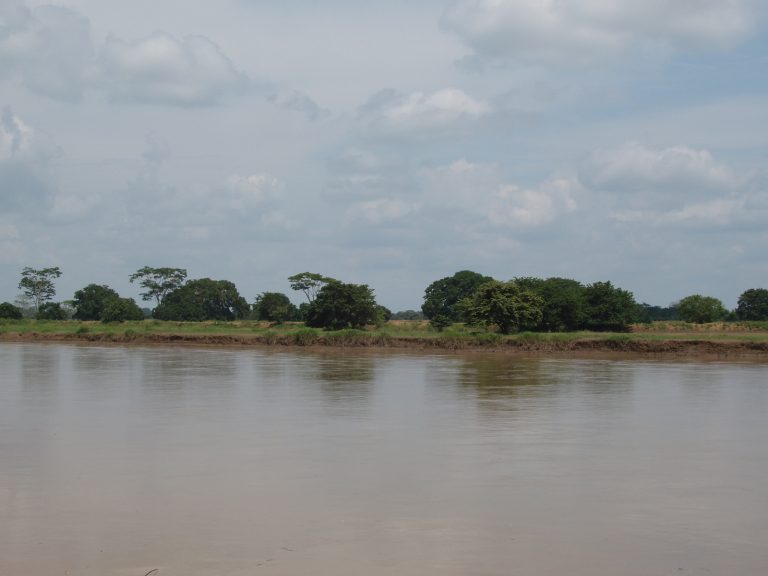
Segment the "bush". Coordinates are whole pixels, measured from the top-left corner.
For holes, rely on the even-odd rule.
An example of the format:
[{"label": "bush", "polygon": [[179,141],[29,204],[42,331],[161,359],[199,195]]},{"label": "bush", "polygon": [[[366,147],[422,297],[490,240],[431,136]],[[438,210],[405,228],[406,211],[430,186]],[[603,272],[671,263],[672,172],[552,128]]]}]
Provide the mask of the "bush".
[{"label": "bush", "polygon": [[727,311],[719,299],[695,294],[682,299],[677,306],[681,319],[687,322],[696,323],[700,324],[714,322],[722,319],[727,315]]},{"label": "bush", "polygon": [[7,302],[0,303],[0,318],[12,319],[19,320],[23,318],[23,313],[21,309]]}]

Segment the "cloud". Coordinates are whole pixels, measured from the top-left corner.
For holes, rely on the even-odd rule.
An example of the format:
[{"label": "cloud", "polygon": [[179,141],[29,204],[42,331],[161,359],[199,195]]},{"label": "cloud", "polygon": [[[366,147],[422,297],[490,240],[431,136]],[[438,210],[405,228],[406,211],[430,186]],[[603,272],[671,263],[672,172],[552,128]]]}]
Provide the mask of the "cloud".
[{"label": "cloud", "polygon": [[390,223],[402,221],[402,219],[416,215],[419,211],[419,205],[396,198],[379,198],[374,200],[362,202],[351,206],[347,211],[347,217],[349,221],[356,222],[361,222],[374,225]]},{"label": "cloud", "polygon": [[93,52],[89,21],[76,12],[67,8],[55,6],[40,6],[31,11],[23,2],[11,0],[0,5],[0,74],[19,78],[31,91],[59,100],[79,100],[92,72]]},{"label": "cloud", "polygon": [[459,128],[478,120],[491,112],[490,104],[482,100],[475,99],[461,90],[453,88],[447,88],[430,93],[415,92],[410,94],[405,94],[392,90],[383,90],[374,95],[359,110],[360,116],[366,124],[376,129],[390,133],[434,133]]},{"label": "cloud", "polygon": [[212,41],[202,36],[187,36],[180,40],[161,32],[157,32],[147,38],[136,41],[126,41],[113,37],[107,39],[101,54],[101,61],[105,82],[104,86],[111,99],[117,102],[158,104],[176,106],[210,106],[220,103],[224,98],[245,88],[248,82],[247,77],[236,69],[233,64]]},{"label": "cloud", "polygon": [[303,113],[309,120],[314,121],[323,119],[328,117],[332,114],[329,109],[320,107],[314,100],[304,93],[294,90],[275,93],[267,97],[269,101],[286,110]]},{"label": "cloud", "polygon": [[745,39],[754,27],[755,17],[752,0],[700,0],[695,2],[676,0],[574,0],[566,2],[558,0],[459,0],[452,3],[444,12],[441,22],[443,28],[456,34],[477,54],[491,60],[518,59],[543,62],[554,62],[596,58],[621,52],[633,46],[657,44],[680,48],[725,49]]},{"label": "cloud", "polygon": [[716,161],[708,150],[698,150],[683,146],[676,146],[660,149],[648,148],[637,142],[629,142],[613,149],[600,149],[593,152],[589,161],[582,166],[580,176],[585,183],[595,188],[626,191],[645,192],[695,187],[699,189],[719,189],[732,187],[737,185],[739,178],[729,167]]},{"label": "cloud", "polygon": [[47,174],[50,160],[59,154],[58,148],[45,137],[40,135],[20,118],[14,114],[11,108],[5,107],[0,116],[0,205],[4,210],[13,211],[27,209],[40,209],[48,200],[50,190]]}]

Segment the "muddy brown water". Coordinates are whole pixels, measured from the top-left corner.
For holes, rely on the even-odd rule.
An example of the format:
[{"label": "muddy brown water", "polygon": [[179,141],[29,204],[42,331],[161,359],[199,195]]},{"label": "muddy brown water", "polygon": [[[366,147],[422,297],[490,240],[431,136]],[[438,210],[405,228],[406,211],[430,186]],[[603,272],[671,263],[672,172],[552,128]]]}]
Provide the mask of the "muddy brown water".
[{"label": "muddy brown water", "polygon": [[156,576],[239,575],[615,575],[718,574],[753,575],[768,574],[768,364],[511,357],[501,355],[411,354],[400,352],[243,350],[0,343],[0,574],[11,576],[141,576],[157,568]]}]

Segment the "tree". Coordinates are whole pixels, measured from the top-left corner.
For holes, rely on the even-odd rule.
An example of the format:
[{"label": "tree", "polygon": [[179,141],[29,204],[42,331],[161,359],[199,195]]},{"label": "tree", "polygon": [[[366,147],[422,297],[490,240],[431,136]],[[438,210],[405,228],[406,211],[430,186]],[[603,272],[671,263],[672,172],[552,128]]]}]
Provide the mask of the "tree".
[{"label": "tree", "polygon": [[552,332],[574,331],[582,327],[586,318],[586,297],[585,288],[579,281],[563,278],[554,277],[544,280],[537,278],[515,278],[515,283],[524,288],[531,290],[543,298],[544,304],[542,311],[542,319],[539,329]]},{"label": "tree", "polygon": [[597,282],[586,286],[585,290],[586,308],[585,328],[596,331],[626,331],[637,318],[637,305],[631,292],[615,287],[609,282]]},{"label": "tree", "polygon": [[22,310],[18,307],[8,302],[3,302],[0,306],[0,319],[12,319],[17,320],[23,318],[23,314]]},{"label": "tree", "polygon": [[75,309],[73,317],[78,320],[89,321],[101,320],[103,311],[110,302],[120,298],[117,292],[106,285],[89,284],[89,285],[75,292],[72,303]]},{"label": "tree", "polygon": [[336,330],[347,328],[361,328],[367,325],[377,323],[377,306],[372,290],[366,285],[349,284],[336,281],[331,281],[322,287],[318,292],[316,297],[309,305],[306,312],[306,322],[307,326]]},{"label": "tree", "polygon": [[22,278],[18,285],[26,297],[30,298],[34,306],[35,310],[39,310],[42,304],[52,299],[55,295],[55,290],[54,279],[61,276],[61,272],[59,268],[55,267],[40,269],[34,269],[26,266],[22,271]]},{"label": "tree", "polygon": [[768,289],[757,288],[759,289],[748,289],[740,295],[735,312],[738,319],[750,321],[761,321],[768,320]]},{"label": "tree", "polygon": [[331,282],[337,281],[332,278],[323,276],[317,273],[303,272],[298,274],[287,277],[293,290],[303,292],[307,298],[309,305],[315,300],[320,290],[326,285]]},{"label": "tree", "polygon": [[233,320],[247,317],[250,311],[247,301],[240,295],[232,282],[223,280],[213,280],[208,278],[187,281],[189,282],[164,296],[160,304],[154,309],[154,317],[163,320],[192,321],[215,320]]},{"label": "tree", "polygon": [[101,321],[105,323],[112,322],[121,322],[129,320],[138,321],[144,320],[144,313],[132,298],[119,298],[113,298],[107,302],[102,311],[100,317]]},{"label": "tree", "polygon": [[257,296],[254,302],[253,309],[254,315],[256,319],[280,323],[296,318],[298,311],[296,307],[285,294],[274,292],[264,292]]},{"label": "tree", "polygon": [[458,302],[470,296],[483,284],[494,279],[466,269],[456,273],[452,276],[443,278],[432,283],[425,289],[424,302],[421,307],[424,314],[436,327],[444,326],[462,319],[460,311],[457,306]]},{"label": "tree", "polygon": [[475,324],[496,325],[502,334],[536,327],[541,322],[544,303],[542,298],[531,290],[523,288],[514,281],[502,282],[492,280],[481,285],[472,296],[461,301],[460,306],[463,313],[470,323]]},{"label": "tree", "polygon": [[139,285],[147,291],[139,293],[144,301],[148,301],[154,299],[157,305],[160,305],[167,294],[181,287],[187,276],[187,272],[185,269],[165,267],[157,268],[146,266],[137,271],[128,278],[131,283],[140,280]]},{"label": "tree", "polygon": [[62,307],[60,303],[48,302],[44,302],[38,309],[35,318],[39,320],[63,320],[67,319],[67,312]]},{"label": "tree", "polygon": [[652,305],[645,303],[638,304],[637,313],[638,322],[649,323],[656,321],[671,321],[680,319],[677,307],[673,305],[666,307],[661,307],[656,305]]},{"label": "tree", "polygon": [[681,299],[677,306],[679,313],[681,319],[686,322],[697,323],[708,323],[723,319],[727,315],[727,311],[720,300],[716,298],[695,294]]}]

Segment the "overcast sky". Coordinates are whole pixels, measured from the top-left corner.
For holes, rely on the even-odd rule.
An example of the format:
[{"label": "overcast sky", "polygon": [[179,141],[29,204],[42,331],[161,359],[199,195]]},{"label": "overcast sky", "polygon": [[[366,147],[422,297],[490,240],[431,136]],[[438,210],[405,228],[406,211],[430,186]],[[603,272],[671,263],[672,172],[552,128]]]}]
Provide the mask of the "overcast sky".
[{"label": "overcast sky", "polygon": [[396,310],[419,307],[427,284],[466,268],[504,280],[519,276],[565,276],[587,283],[605,279],[633,292],[638,300],[664,306],[694,292],[719,297],[731,308],[745,288],[768,287],[768,47],[764,2],[757,0],[324,0],[221,0],[214,2],[79,0],[54,1],[0,0],[0,300],[14,301],[22,267],[60,266],[57,300],[90,283],[108,284],[124,296],[139,297],[128,276],[143,265],[183,267],[191,276],[233,280],[249,303],[263,290],[291,293],[286,276],[306,270],[373,287],[380,303]]}]

